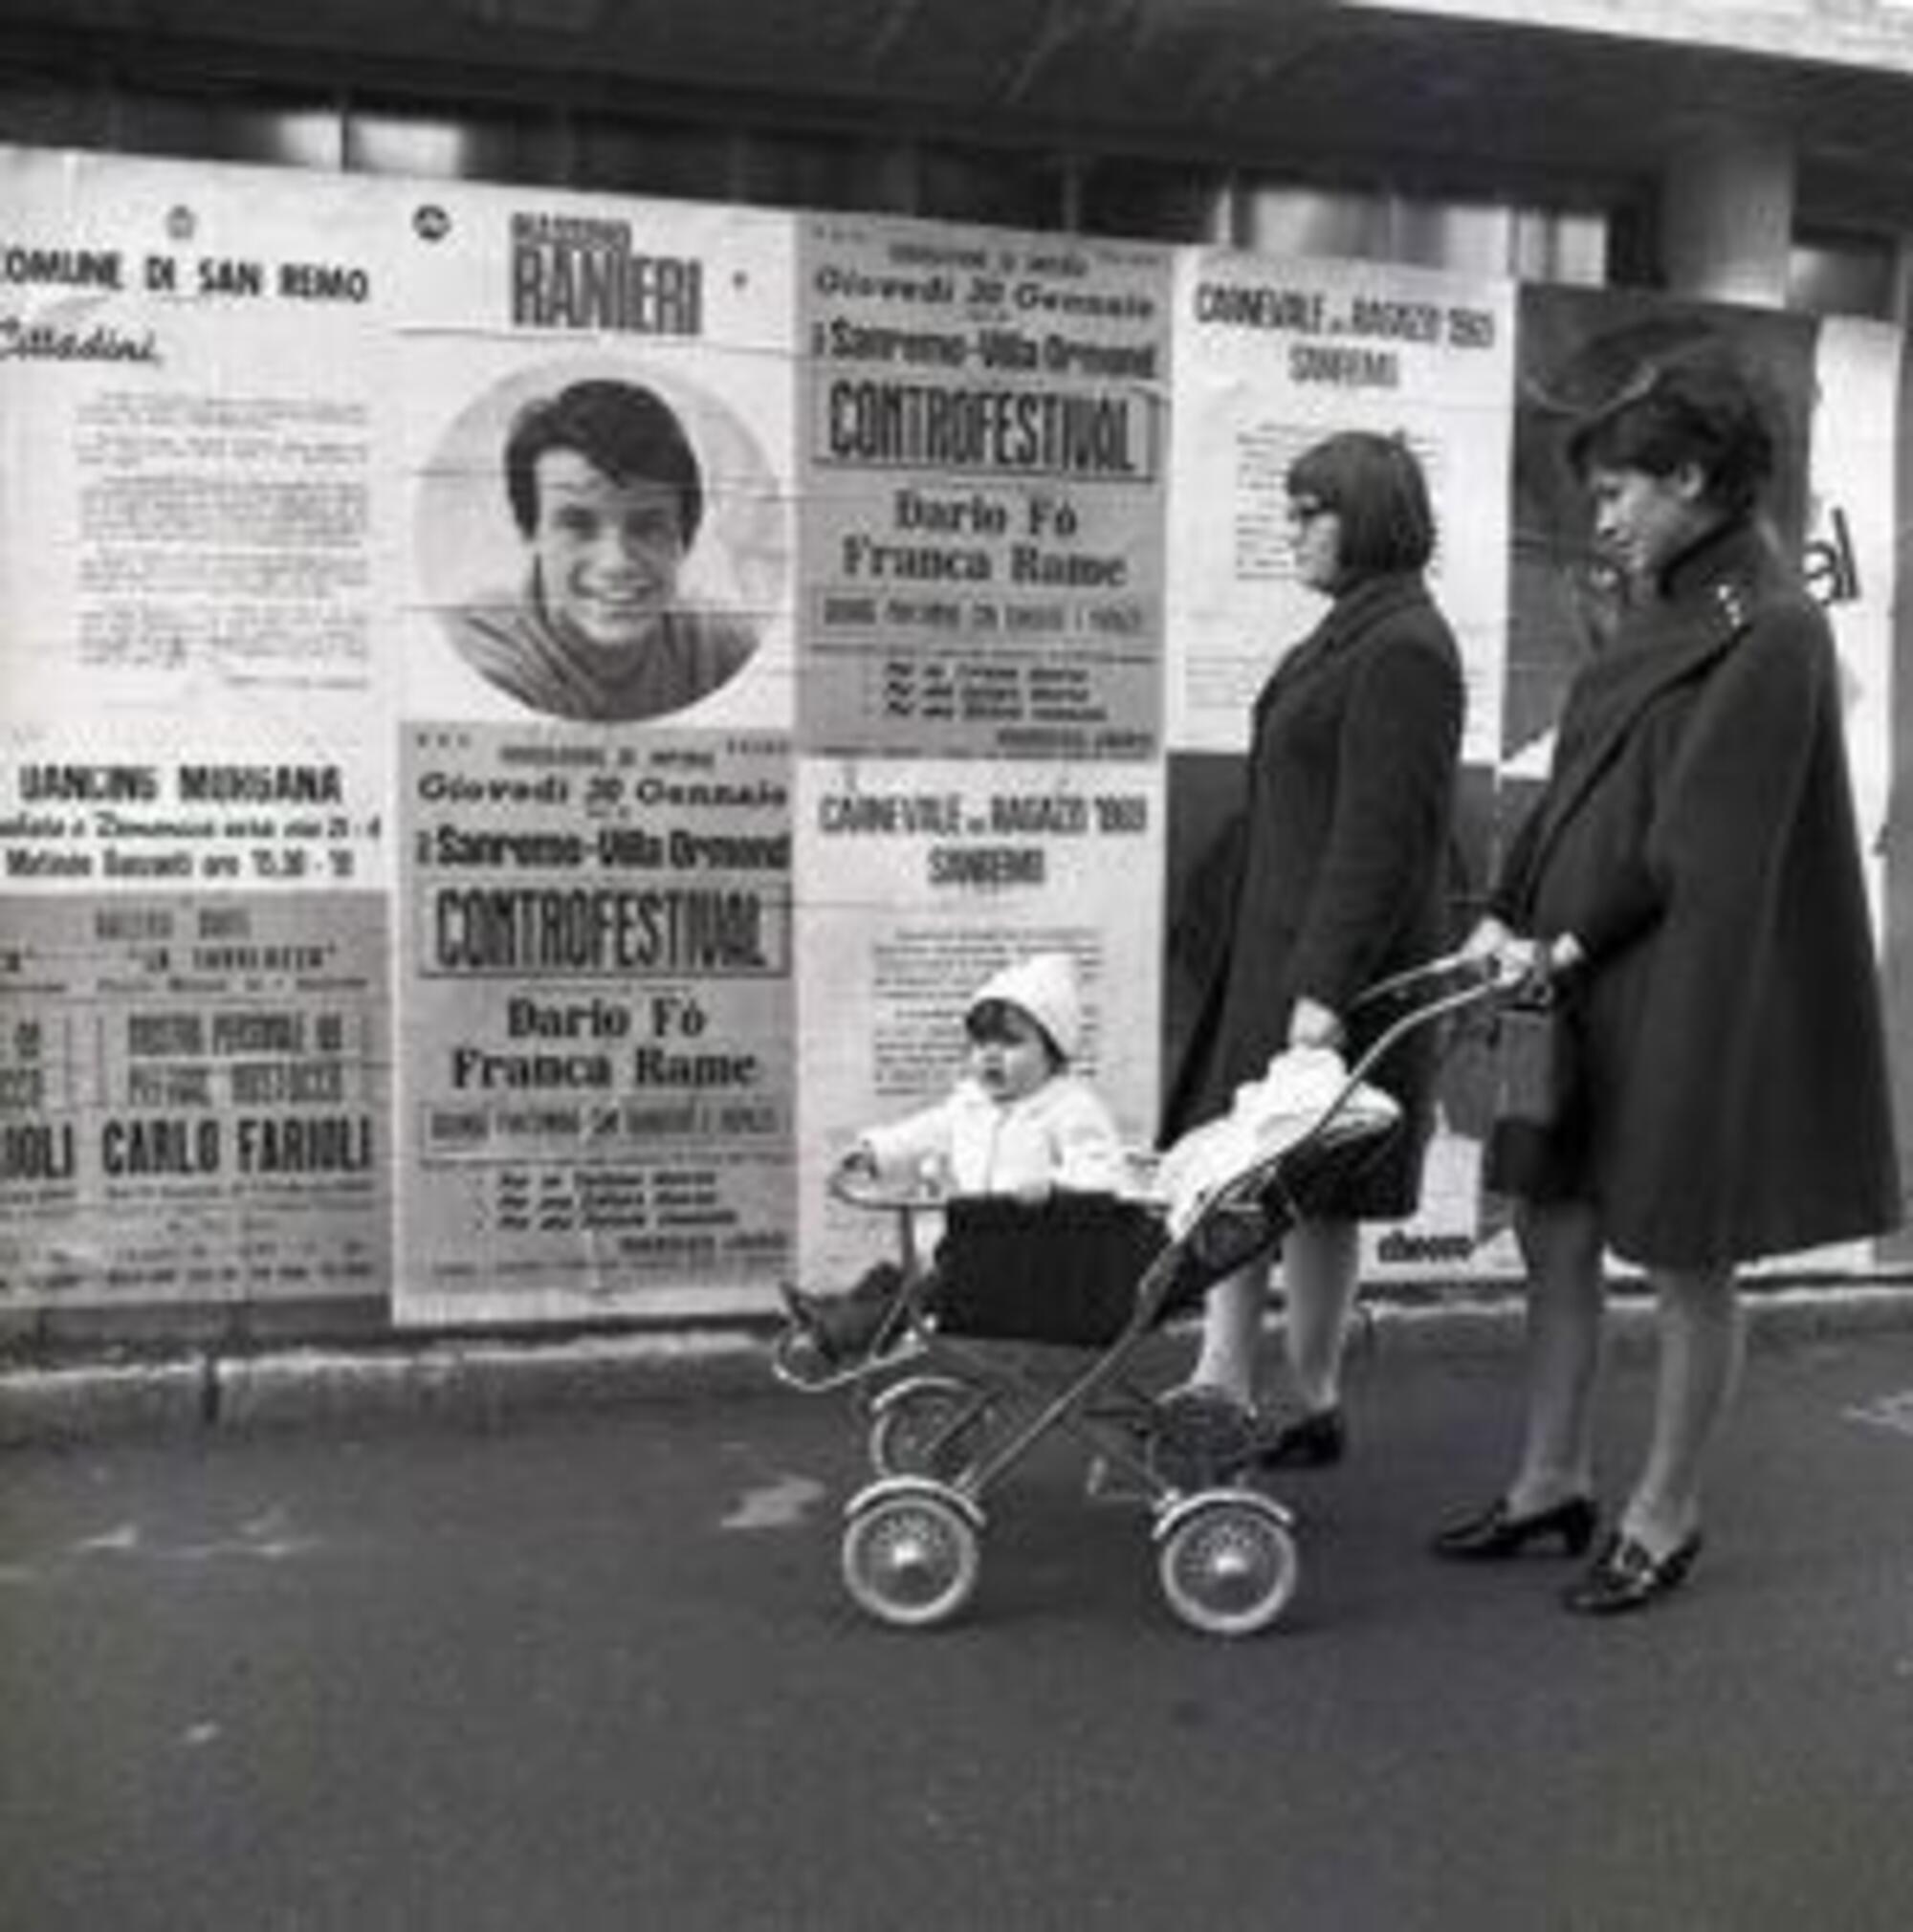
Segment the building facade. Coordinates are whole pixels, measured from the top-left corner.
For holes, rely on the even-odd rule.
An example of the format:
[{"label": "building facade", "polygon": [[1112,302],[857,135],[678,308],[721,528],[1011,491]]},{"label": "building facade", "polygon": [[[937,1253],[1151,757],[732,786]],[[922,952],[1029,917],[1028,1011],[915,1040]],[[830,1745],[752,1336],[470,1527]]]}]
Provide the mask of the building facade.
[{"label": "building facade", "polygon": [[[1305,435],[1345,423],[1399,428],[1427,458],[1445,510],[1441,587],[1471,660],[1464,838],[1477,872],[1546,742],[1575,642],[1537,617],[1573,559],[1531,454],[1536,394],[1620,344],[1721,329],[1752,350],[1786,394],[1805,483],[1782,518],[1839,626],[1901,1091],[1913,1091],[1902,829],[1905,327],[1913,298],[1913,9],[1880,0],[1552,0],[1549,6],[1350,0],[462,0],[447,5],[16,0],[0,11],[1,505],[8,1043],[0,1063],[0,1313],[16,1333],[652,1320],[765,1308],[781,1275],[850,1266],[872,1232],[822,1203],[824,1166],[857,1124],[935,1088],[964,985],[1035,944],[1073,950],[1090,991],[1087,1053],[1140,1143],[1186,1017],[1190,909],[1234,779],[1245,698],[1302,619],[1269,535],[1282,464]],[[507,516],[508,431],[545,388],[643,386],[697,450],[703,550],[685,591],[750,621],[722,675],[660,698],[583,690],[517,607],[535,556]],[[1480,1197],[1466,1077],[1452,1093],[1425,1217],[1376,1240],[1375,1269],[1463,1276],[1511,1266],[1505,1218]],[[1891,1241],[1797,1263],[1822,1273],[1894,1269]]]}]

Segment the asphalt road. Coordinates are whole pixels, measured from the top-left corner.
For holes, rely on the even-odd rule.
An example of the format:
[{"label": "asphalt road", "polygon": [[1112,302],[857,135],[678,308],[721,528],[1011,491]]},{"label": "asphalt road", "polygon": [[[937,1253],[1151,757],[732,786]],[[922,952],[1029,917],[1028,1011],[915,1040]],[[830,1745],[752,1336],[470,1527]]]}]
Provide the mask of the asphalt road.
[{"label": "asphalt road", "polygon": [[[1421,1553],[1431,1524],[1492,1492],[1511,1428],[1512,1363],[1380,1358],[1356,1369],[1352,1460],[1285,1486],[1305,1512],[1303,1592],[1275,1632],[1236,1642],[1198,1637],[1167,1614],[1139,1513],[1084,1502],[1073,1451],[1038,1458],[994,1502],[978,1598],[957,1626],[923,1635],[879,1629],[851,1607],[836,1577],[839,1503],[863,1478],[860,1438],[839,1400],[670,1390],[624,1413],[527,1417],[496,1433],[392,1425],[14,1451],[0,1460],[0,1922],[11,1932],[240,1932],[639,1928],[639,1932],[1035,1932],[1057,1928],[1484,1932],[1904,1928],[1913,1902],[1913,1336],[1882,1335],[1758,1351],[1717,1487],[1706,1551],[1686,1591],[1644,1617],[1594,1625],[1558,1611],[1559,1562],[1457,1570]],[[1623,1363],[1609,1392],[1616,1473],[1639,1418],[1646,1378]]]}]

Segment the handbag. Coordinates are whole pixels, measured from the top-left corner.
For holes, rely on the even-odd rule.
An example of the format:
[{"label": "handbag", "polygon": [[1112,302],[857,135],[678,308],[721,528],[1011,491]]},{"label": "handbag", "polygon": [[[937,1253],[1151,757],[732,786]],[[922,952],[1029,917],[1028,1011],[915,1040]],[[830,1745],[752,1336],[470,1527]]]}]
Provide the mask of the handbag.
[{"label": "handbag", "polygon": [[1552,987],[1546,985],[1518,997],[1498,1012],[1492,1042],[1493,1115],[1497,1122],[1541,1129],[1551,1129],[1562,1120],[1571,1103],[1575,1082],[1574,1036]]}]

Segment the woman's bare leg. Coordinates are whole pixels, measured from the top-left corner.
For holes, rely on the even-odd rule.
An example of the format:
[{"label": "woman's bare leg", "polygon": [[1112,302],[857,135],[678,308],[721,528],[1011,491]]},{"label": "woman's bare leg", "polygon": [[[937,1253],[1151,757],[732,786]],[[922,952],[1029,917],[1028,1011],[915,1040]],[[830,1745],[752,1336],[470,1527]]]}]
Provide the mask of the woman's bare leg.
[{"label": "woman's bare leg", "polygon": [[1527,1410],[1520,1461],[1506,1499],[1511,1513],[1520,1517],[1594,1491],[1594,1414],[1601,1359],[1605,1295],[1600,1223],[1594,1209],[1580,1203],[1520,1206],[1515,1225],[1527,1270]]},{"label": "woman's bare leg", "polygon": [[1256,1390],[1258,1354],[1267,1293],[1269,1269],[1266,1262],[1257,1260],[1219,1281],[1207,1292],[1204,1305],[1200,1346],[1189,1385],[1220,1389],[1244,1407],[1254,1406]]},{"label": "woman's bare leg", "polygon": [[1282,1261],[1286,1308],[1285,1346],[1293,1392],[1305,1415],[1339,1407],[1342,1363],[1351,1312],[1356,1292],[1359,1262],[1358,1224],[1347,1219],[1319,1219],[1299,1222],[1285,1239]]},{"label": "woman's bare leg", "polygon": [[1698,1529],[1703,1464],[1736,1391],[1745,1350],[1739,1296],[1732,1268],[1689,1271],[1655,1270],[1651,1277],[1657,1299],[1660,1353],[1652,1435],[1645,1464],[1622,1517],[1622,1528],[1658,1556],[1665,1555]]}]

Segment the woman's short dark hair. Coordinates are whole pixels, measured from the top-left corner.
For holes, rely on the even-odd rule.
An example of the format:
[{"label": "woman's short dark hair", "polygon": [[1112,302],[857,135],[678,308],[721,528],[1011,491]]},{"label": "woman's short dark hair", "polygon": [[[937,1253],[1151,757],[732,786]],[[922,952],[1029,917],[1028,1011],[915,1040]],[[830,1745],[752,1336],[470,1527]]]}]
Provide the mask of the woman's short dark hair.
[{"label": "woman's short dark hair", "polygon": [[516,416],[505,446],[504,464],[508,495],[519,531],[528,538],[537,527],[539,505],[536,467],[539,457],[554,450],[572,450],[618,484],[649,478],[672,488],[677,495],[681,539],[688,549],[702,519],[703,496],[699,465],[675,412],[649,388],[612,379],[593,379],[572,384],[554,396],[531,401]]},{"label": "woman's short dark hair", "polygon": [[1584,482],[1591,469],[1633,470],[1664,478],[1691,462],[1704,474],[1706,498],[1726,511],[1738,513],[1751,508],[1775,467],[1774,433],[1752,379],[1738,359],[1721,345],[1708,343],[1686,347],[1642,364],[1610,398],[1571,426],[1567,447],[1570,465]]},{"label": "woman's short dark hair", "polygon": [[1435,520],[1422,468],[1402,436],[1344,430],[1311,446],[1290,463],[1285,484],[1291,498],[1310,500],[1336,514],[1340,521],[1338,560],[1341,571],[1349,577],[1423,569],[1437,543]]}]

